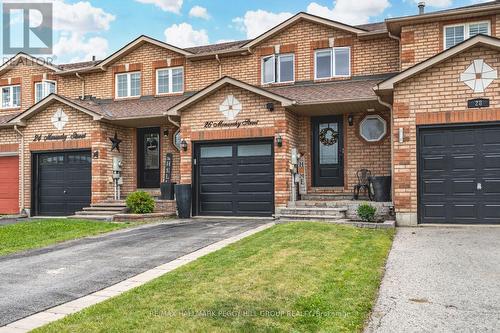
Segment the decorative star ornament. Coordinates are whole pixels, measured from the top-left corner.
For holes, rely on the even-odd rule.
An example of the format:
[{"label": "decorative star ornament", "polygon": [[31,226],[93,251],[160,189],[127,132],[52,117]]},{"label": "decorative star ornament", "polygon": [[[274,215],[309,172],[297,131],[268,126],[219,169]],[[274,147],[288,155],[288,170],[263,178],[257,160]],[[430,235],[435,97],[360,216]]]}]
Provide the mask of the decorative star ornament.
[{"label": "decorative star ornament", "polygon": [[120,151],[119,144],[124,140],[119,139],[116,130],[115,133],[114,137],[111,137],[109,138],[112,143],[112,146],[111,151],[114,151],[116,149],[119,153]]},{"label": "decorative star ornament", "polygon": [[242,109],[242,105],[233,95],[229,95],[221,104],[219,107],[220,112],[222,112],[227,119],[230,120],[234,120],[238,114]]},{"label": "decorative star ornament", "polygon": [[67,115],[65,113],[62,108],[58,108],[55,113],[51,118],[51,122],[55,128],[59,130],[63,130],[69,119]]},{"label": "decorative star ornament", "polygon": [[484,92],[491,83],[498,78],[498,72],[489,65],[485,63],[483,59],[476,59],[460,76],[460,81],[463,82],[472,89],[474,90],[474,93],[480,93]]}]

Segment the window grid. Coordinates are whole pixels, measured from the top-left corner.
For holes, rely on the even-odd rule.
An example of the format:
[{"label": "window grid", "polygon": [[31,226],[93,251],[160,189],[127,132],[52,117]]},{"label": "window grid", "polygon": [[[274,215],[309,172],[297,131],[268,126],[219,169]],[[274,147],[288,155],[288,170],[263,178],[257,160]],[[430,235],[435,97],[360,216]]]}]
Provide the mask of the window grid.
[{"label": "window grid", "polygon": [[[261,80],[263,84],[282,83],[287,83],[295,81],[295,54],[290,53],[288,54],[283,54],[267,56],[262,58],[262,66]],[[287,67],[283,63],[287,62],[291,62],[291,71],[287,74],[282,72],[282,65],[285,69]]]},{"label": "window grid", "polygon": [[157,85],[156,92],[159,95],[163,94],[176,93],[182,93],[184,89],[184,67],[178,67],[174,68],[161,69],[157,70],[156,81]]},{"label": "window grid", "polygon": [[20,107],[20,88],[19,84],[14,86],[6,86],[1,88],[1,107],[5,109],[8,108],[16,108]]},{"label": "window grid", "polygon": [[314,70],[315,80],[342,77],[351,77],[351,47],[333,47],[335,48],[325,49],[315,51],[315,57]]},{"label": "window grid", "polygon": [[444,49],[450,48],[462,42],[479,34],[491,35],[490,21],[482,21],[480,22],[475,22],[460,24],[444,26],[443,30],[444,38]]},{"label": "window grid", "polygon": [[141,72],[133,72],[131,73],[126,73],[116,74],[116,98],[139,97],[141,93]]}]

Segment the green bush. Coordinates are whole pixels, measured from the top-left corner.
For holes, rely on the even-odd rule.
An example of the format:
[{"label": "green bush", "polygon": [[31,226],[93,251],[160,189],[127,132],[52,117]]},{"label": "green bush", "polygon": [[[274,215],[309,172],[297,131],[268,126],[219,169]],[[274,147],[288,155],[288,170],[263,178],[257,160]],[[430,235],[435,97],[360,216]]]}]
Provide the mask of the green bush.
[{"label": "green bush", "polygon": [[132,193],[127,197],[126,202],[127,207],[130,209],[131,213],[136,214],[148,214],[153,212],[155,207],[155,202],[153,198],[150,194],[143,191],[137,191]]},{"label": "green bush", "polygon": [[369,222],[374,222],[375,220],[375,216],[377,209],[373,206],[369,204],[365,203],[359,206],[357,210],[357,213],[359,217],[362,221]]}]

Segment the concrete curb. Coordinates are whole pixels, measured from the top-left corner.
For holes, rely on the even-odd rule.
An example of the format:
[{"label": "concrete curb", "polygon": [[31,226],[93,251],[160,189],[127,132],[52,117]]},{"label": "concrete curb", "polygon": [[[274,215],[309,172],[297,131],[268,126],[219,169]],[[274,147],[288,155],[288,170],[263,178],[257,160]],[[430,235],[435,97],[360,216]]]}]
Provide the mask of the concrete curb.
[{"label": "concrete curb", "polygon": [[116,296],[136,287],[140,286],[173,270],[206,255],[223,248],[242,239],[267,229],[275,225],[274,223],[269,223],[212,244],[188,254],[144,272],[111,286],[83,297],[74,300],[48,309],[11,323],[0,328],[0,333],[24,333],[63,318],[68,315],[72,314]]}]

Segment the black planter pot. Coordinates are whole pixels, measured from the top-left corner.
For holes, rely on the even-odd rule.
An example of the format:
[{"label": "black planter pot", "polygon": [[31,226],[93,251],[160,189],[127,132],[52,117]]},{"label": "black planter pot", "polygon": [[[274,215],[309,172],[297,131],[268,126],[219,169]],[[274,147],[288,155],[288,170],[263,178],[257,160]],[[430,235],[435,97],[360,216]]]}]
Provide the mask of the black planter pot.
[{"label": "black planter pot", "polygon": [[161,196],[161,200],[174,200],[174,190],[176,183],[162,183],[160,184]]},{"label": "black planter pot", "polygon": [[178,215],[179,218],[191,218],[192,196],[191,184],[181,184],[179,185],[175,185],[175,193]]},{"label": "black planter pot", "polygon": [[374,201],[379,202],[390,202],[391,200],[391,176],[376,176],[371,178],[374,194]]}]

